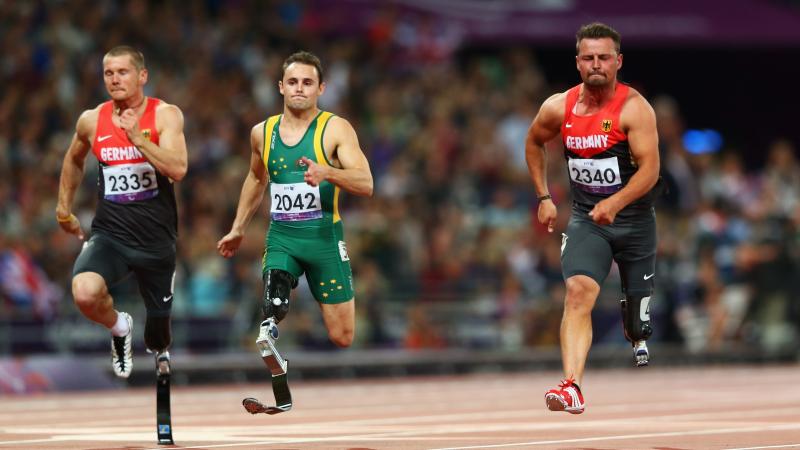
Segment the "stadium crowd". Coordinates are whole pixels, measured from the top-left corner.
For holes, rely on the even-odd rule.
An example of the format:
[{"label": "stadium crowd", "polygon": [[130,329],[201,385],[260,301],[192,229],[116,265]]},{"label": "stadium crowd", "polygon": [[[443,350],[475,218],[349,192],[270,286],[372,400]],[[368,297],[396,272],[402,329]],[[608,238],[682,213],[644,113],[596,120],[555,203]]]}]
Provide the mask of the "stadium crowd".
[{"label": "stadium crowd", "polygon": [[[282,109],[277,83],[284,57],[299,49],[311,50],[322,57],[327,87],[320,106],[352,121],[375,177],[375,196],[367,199],[344,195],[341,203],[355,278],[358,329],[355,346],[420,348],[454,346],[513,349],[556,346],[563,298],[558,235],[550,235],[535,221],[536,201],[524,160],[524,137],[541,101],[576,80],[547,80],[532,47],[499,48],[494,52],[464,52],[458,33],[433,24],[431,18],[386,14],[376,18],[365,35],[326,37],[317,30],[322,19],[300,3],[279,1],[111,2],[0,2],[0,307],[2,328],[19,319],[69,327],[77,315],[69,294],[70,269],[82,243],[58,229],[54,212],[61,163],[79,113],[106,99],[99,62],[106,49],[125,42],[142,50],[151,76],[145,92],[182,107],[190,161],[187,177],[177,185],[179,209],[179,262],[174,309],[176,320],[217,322],[225,337],[221,348],[252,346],[262,286],[260,274],[267,209],[252,224],[240,255],[228,261],[216,255],[215,244],[231,223],[249,160],[249,127]],[[653,306],[657,340],[684,344],[691,351],[753,347],[779,350],[800,337],[800,293],[795,279],[800,261],[800,165],[794,143],[776,137],[762,149],[724,147],[718,151],[688,151],[683,138],[687,126],[676,101],[668,97],[649,98],[658,116],[662,172],[669,188],[659,202],[657,291]],[[282,338],[303,349],[325,346],[326,338],[307,287],[300,285]],[[595,339],[624,344],[619,319],[618,284],[600,294]],[[559,143],[551,146],[549,178],[564,229],[569,211],[568,185]],[[96,196],[96,162],[90,159],[75,208],[85,228],[90,224]],[[755,169],[744,165],[743,152],[763,153],[763,165]],[[128,301],[137,306],[135,286],[127,286]],[[176,335],[175,346],[193,348],[193,344]],[[648,85],[635,85],[647,97]]]}]

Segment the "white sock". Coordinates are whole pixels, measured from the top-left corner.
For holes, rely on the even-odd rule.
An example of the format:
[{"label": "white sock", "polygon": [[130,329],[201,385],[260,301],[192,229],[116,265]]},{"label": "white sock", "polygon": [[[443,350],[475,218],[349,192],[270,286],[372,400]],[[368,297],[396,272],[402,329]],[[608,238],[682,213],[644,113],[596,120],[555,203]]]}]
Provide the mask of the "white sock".
[{"label": "white sock", "polygon": [[129,323],[122,314],[118,312],[116,324],[111,328],[111,332],[113,336],[121,337],[127,335],[130,331]]}]

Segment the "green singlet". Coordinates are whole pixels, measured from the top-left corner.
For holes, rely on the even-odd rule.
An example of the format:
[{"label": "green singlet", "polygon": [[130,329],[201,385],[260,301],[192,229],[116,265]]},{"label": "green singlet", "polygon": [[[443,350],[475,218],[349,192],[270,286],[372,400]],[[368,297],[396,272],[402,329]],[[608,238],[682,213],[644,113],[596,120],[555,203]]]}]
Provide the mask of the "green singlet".
[{"label": "green singlet", "polygon": [[354,291],[351,269],[344,239],[342,222],[338,210],[339,187],[325,180],[317,187],[310,186],[303,180],[307,166],[300,160],[303,156],[321,165],[330,166],[322,145],[326,125],[333,115],[322,110],[311,123],[302,138],[296,145],[288,146],[281,140],[279,129],[282,115],[271,116],[265,123],[262,159],[269,174],[271,206],[270,210],[271,222],[266,238],[263,271],[278,269],[286,271],[299,278],[304,272],[315,299],[320,303],[333,304],[352,300]]}]

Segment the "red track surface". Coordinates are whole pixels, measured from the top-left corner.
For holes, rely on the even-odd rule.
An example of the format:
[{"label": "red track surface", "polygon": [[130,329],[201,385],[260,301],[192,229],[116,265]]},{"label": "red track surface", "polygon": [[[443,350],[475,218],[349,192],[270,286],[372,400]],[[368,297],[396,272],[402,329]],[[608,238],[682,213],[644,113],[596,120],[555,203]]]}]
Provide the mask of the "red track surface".
[{"label": "red track surface", "polygon": [[173,387],[174,447],[155,445],[155,389],[62,394],[0,398],[0,449],[150,449],[181,448],[204,449],[442,449],[446,448],[575,449],[800,449],[800,366],[774,367],[733,367],[682,369],[649,368],[612,371],[588,371],[583,388],[588,408],[579,416],[545,410],[543,392],[556,385],[560,374],[548,373],[357,381],[293,382],[294,410],[274,416],[246,414],[240,400],[249,395],[272,403],[272,393],[266,382],[262,385],[235,385],[197,388]]}]

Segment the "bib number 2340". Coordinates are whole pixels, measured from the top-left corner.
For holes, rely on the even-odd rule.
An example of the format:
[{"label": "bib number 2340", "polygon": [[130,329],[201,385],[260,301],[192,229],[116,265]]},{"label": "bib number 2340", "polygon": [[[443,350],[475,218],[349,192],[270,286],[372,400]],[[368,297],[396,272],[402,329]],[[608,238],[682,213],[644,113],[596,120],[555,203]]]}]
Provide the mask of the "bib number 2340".
[{"label": "bib number 2340", "polygon": [[607,194],[615,192],[621,189],[622,183],[618,161],[616,157],[601,159],[570,159],[568,163],[570,179],[580,189],[589,193],[602,194]]}]

